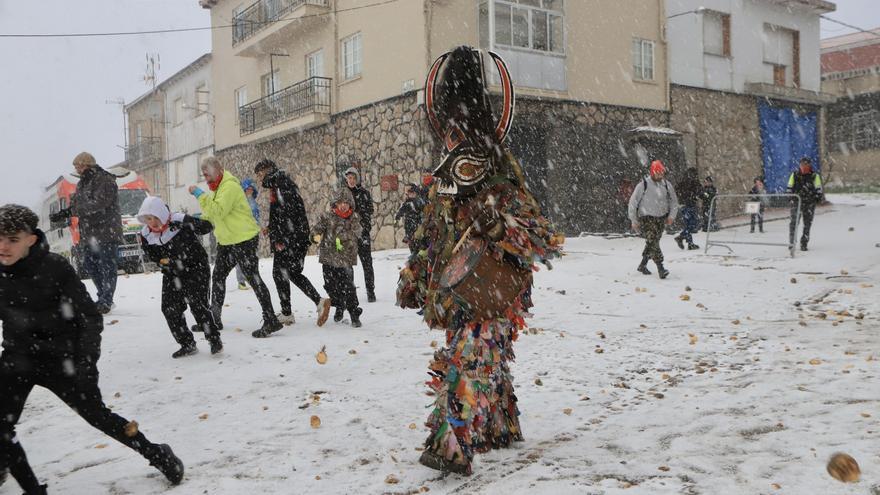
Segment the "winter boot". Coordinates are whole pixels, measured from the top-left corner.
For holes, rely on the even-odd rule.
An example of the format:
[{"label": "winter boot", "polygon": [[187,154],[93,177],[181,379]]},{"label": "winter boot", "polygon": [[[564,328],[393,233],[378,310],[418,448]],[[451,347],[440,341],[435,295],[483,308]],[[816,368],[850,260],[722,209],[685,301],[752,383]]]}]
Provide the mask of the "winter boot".
[{"label": "winter boot", "polygon": [[362,313],[362,309],[358,307],[353,310],[350,310],[351,322],[351,326],[355,328],[361,328],[362,324],[359,318]]},{"label": "winter boot", "polygon": [[178,350],[172,353],[172,358],[176,359],[179,358],[189,356],[196,354],[198,350],[195,344],[190,344],[188,345],[184,345]]},{"label": "winter boot", "polygon": [[340,307],[337,307],[334,314],[333,320],[338,323],[342,321],[344,314],[344,309]]},{"label": "winter boot", "polygon": [[276,316],[280,322],[284,325],[291,325],[295,324],[295,317],[289,309],[286,313],[283,311]]},{"label": "winter boot", "polygon": [[641,262],[637,268],[637,271],[645,275],[651,275],[652,272],[647,268],[647,266],[648,258],[643,258]]},{"label": "winter boot", "polygon": [[209,339],[210,351],[213,356],[223,351],[223,345],[219,335],[217,335]]},{"label": "winter boot", "polygon": [[277,332],[283,328],[283,326],[279,320],[272,315],[271,319],[265,320],[261,328],[251,333],[254,338],[264,338],[268,337],[273,333]]},{"label": "winter boot", "polygon": [[41,485],[35,490],[26,491],[23,495],[47,495],[48,493],[47,489],[48,485],[44,484],[45,485]]},{"label": "winter boot", "polygon": [[688,250],[696,250],[700,249],[700,246],[694,243],[690,243],[687,247]]},{"label": "winter boot", "polygon": [[183,480],[184,474],[184,465],[180,459],[174,454],[170,446],[166,444],[156,445],[157,453],[147,457],[151,466],[156,467],[168,480],[172,485],[177,485]]},{"label": "winter boot", "polygon": [[684,249],[685,249],[684,243],[684,239],[680,236],[676,236],[674,239],[679,248],[683,250]]},{"label": "winter boot", "polygon": [[316,307],[318,316],[317,323],[319,327],[323,326],[326,322],[328,318],[332,302],[329,298],[322,298],[318,303]]},{"label": "winter boot", "polygon": [[451,461],[442,456],[428,450],[425,450],[420,457],[419,462],[425,466],[442,472],[449,473],[449,472],[469,476],[472,474],[471,463],[462,464]]},{"label": "winter boot", "polygon": [[367,299],[369,303],[373,303],[376,302],[376,298],[374,290],[371,289],[367,291]]},{"label": "winter boot", "polygon": [[657,263],[656,263],[658,271],[658,275],[660,279],[665,279],[669,275],[669,271],[665,269],[662,263],[663,262],[659,262]]}]

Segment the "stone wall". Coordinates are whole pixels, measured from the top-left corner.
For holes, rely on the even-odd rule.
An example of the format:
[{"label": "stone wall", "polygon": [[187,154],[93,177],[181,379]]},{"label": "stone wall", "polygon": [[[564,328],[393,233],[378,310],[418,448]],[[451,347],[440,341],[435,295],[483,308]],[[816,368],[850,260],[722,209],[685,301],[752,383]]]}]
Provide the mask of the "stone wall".
[{"label": "stone wall", "polygon": [[[306,206],[310,222],[314,223],[322,212],[326,211],[335,187],[340,185],[342,172],[350,166],[357,166],[361,171],[363,185],[372,193],[375,210],[371,234],[374,250],[402,247],[403,227],[394,224],[394,216],[404,197],[404,187],[407,182],[418,182],[423,171],[430,168],[435,145],[422,109],[417,103],[415,92],[403,96],[383,101],[333,116],[328,124],[286,135],[264,142],[241,145],[216,151],[216,156],[240,178],[253,177],[253,167],[261,159],[270,158],[290,174],[299,187]],[[399,185],[397,190],[383,191],[380,183],[384,176],[396,176]],[[266,218],[268,214],[268,197],[262,195],[257,197]]]},{"label": "stone wall", "polygon": [[763,175],[762,145],[756,97],[682,86],[671,85],[671,109],[670,122],[672,128],[685,134],[685,144],[692,149],[690,165],[698,168],[701,178],[711,174],[720,193],[747,193],[752,187],[754,177]]},{"label": "stone wall", "polygon": [[[853,129],[853,115],[871,111],[880,112],[880,92],[873,92],[839,99],[837,103],[829,106],[826,111],[826,146],[830,168],[825,180],[835,185],[853,187],[875,186],[880,185],[880,132],[877,127],[880,123],[872,118],[861,122]],[[869,131],[866,124],[875,126],[873,132]]]}]

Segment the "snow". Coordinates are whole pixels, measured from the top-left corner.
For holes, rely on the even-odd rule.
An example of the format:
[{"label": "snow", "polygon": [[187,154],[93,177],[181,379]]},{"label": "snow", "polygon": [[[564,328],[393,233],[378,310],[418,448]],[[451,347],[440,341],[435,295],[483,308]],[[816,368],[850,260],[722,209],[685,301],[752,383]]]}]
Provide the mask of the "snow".
[{"label": "snow", "polygon": [[[37,472],[55,494],[334,493],[427,493],[646,494],[709,494],[780,493],[865,494],[880,481],[880,407],[878,315],[880,311],[880,196],[829,196],[834,204],[816,217],[810,251],[791,258],[782,246],[736,246],[733,256],[722,250],[679,251],[669,235],[663,239],[670,279],[636,274],[641,239],[570,238],[566,257],[536,275],[533,330],[520,338],[513,370],[526,441],[513,448],[477,456],[472,477],[444,476],[418,464],[418,449],[427,434],[422,425],[431,401],[423,384],[434,340],[442,343],[443,333],[428,331],[415,313],[393,306],[397,272],[405,257],[404,250],[374,252],[379,302],[367,304],[362,290],[363,329],[329,321],[324,328],[315,327],[313,306],[294,288],[296,324],[263,341],[249,335],[259,324],[259,309],[252,291],[237,291],[230,276],[224,319],[224,354],[210,357],[206,342],[198,336],[201,354],[176,361],[169,356],[176,348],[159,309],[160,275],[142,275],[120,278],[116,310],[106,318],[100,379],[106,402],[126,418],[137,420],[150,440],[170,443],[187,465],[186,480],[173,488],[139,456],[88,426],[48,391],[34,389],[17,431]],[[825,461],[837,450],[850,454],[861,464],[862,482],[846,485],[826,474]],[[305,273],[320,286],[320,264],[309,256]],[[262,260],[262,276],[271,285],[271,261]],[[8,479],[0,494],[20,493],[14,481]],[[318,364],[315,356],[326,345],[327,365]],[[320,428],[310,427],[310,416],[320,416]]]}]

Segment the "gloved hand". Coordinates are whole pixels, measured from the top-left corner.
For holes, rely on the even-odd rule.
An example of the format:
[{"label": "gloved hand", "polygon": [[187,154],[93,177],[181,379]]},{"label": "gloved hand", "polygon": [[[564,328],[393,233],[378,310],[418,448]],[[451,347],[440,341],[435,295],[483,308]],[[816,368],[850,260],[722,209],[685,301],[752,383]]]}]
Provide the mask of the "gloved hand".
[{"label": "gloved hand", "polygon": [[49,219],[53,222],[57,222],[65,220],[71,217],[71,213],[69,208],[67,209],[63,209],[55,213],[49,215]]},{"label": "gloved hand", "polygon": [[342,252],[343,250],[343,245],[341,239],[338,237],[336,237],[335,240],[335,248],[337,252]]},{"label": "gloved hand", "polygon": [[204,194],[204,191],[197,186],[190,186],[189,190],[191,194],[197,198],[203,194]]},{"label": "gloved hand", "polygon": [[316,244],[320,244],[322,237],[320,234],[316,234],[312,237],[312,241]]}]

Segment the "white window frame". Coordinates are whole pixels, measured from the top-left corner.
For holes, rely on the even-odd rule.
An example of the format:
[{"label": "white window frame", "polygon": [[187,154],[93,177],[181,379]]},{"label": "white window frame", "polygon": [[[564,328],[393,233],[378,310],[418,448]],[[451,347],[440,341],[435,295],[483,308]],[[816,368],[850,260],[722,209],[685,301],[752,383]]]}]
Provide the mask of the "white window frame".
[{"label": "white window frame", "polygon": [[[306,55],[306,61],[305,65],[306,69],[306,78],[319,77],[325,77],[324,62],[324,56],[323,49],[318,49]],[[315,61],[321,62],[316,65]],[[317,68],[320,70],[315,70]]]},{"label": "white window frame", "polygon": [[235,126],[238,127],[240,118],[240,109],[248,103],[247,94],[247,85],[242,86],[234,90],[234,101],[235,113],[234,111],[235,119]]},{"label": "white window frame", "polygon": [[356,79],[362,75],[363,67],[363,38],[361,32],[357,32],[341,40],[341,54],[343,81],[347,81]]},{"label": "white window frame", "polygon": [[195,96],[196,108],[199,113],[210,112],[210,93],[208,89],[207,82],[203,81],[197,85],[195,92]]},{"label": "white window frame", "polygon": [[179,125],[183,122],[184,106],[185,102],[183,97],[179,97],[174,100],[173,105],[173,125],[175,126]]},{"label": "white window frame", "polygon": [[[546,8],[545,3],[551,0],[540,0],[541,7],[534,6],[522,3],[522,0],[487,0],[487,2],[480,2],[477,6],[479,19],[480,8],[485,5],[489,7],[486,13],[491,47],[502,47],[506,49],[536,53],[547,55],[565,56],[566,48],[565,7],[563,2],[561,6],[561,10]],[[527,46],[521,46],[514,43],[513,12],[517,11],[525,11],[528,34]],[[496,6],[503,6],[510,9],[511,13],[507,20],[511,38],[510,43],[498,43],[497,34],[498,20],[496,12]],[[536,18],[538,13],[546,15],[544,19],[546,34],[546,49],[536,48],[535,43]],[[562,23],[562,39],[557,41],[553,36],[553,27],[555,19]],[[478,20],[478,32],[480,28],[480,21]],[[558,47],[558,50],[553,50],[554,46]]]},{"label": "white window frame", "polygon": [[655,41],[639,38],[633,38],[631,51],[633,72],[632,76],[634,80],[641,81],[654,81],[656,76],[655,71]]},{"label": "white window frame", "polygon": [[272,94],[276,93],[282,89],[280,77],[280,68],[275,68],[271,75],[268,71],[261,76],[261,97],[271,96]]}]

